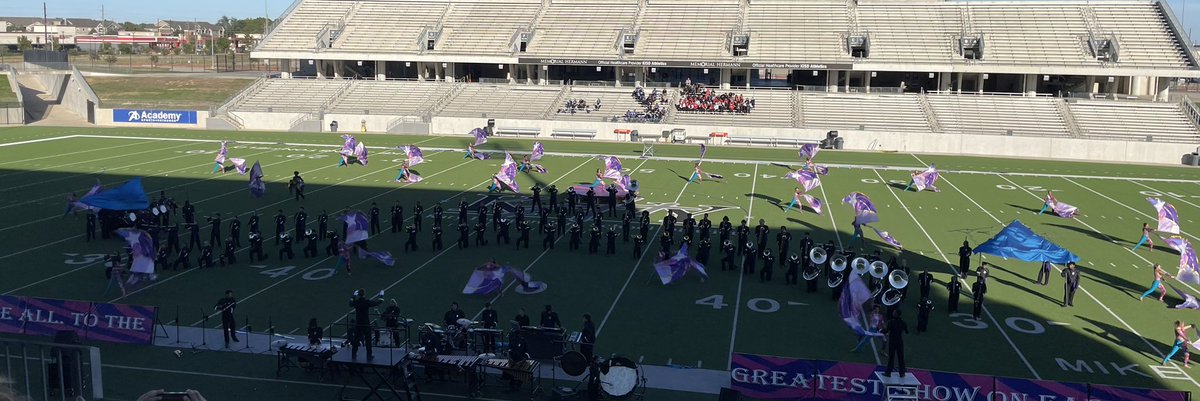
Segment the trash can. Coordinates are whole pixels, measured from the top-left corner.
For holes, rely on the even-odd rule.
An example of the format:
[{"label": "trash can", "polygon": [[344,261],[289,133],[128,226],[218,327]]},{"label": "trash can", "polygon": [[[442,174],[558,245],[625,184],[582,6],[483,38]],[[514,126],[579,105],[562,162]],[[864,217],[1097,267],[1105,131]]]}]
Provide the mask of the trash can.
[{"label": "trash can", "polygon": [[1183,164],[1189,166],[1200,166],[1200,154],[1195,153],[1183,154]]},{"label": "trash can", "polygon": [[335,120],[330,123],[330,132],[332,132],[336,133],[338,129],[338,122]]},{"label": "trash can", "polygon": [[844,145],[844,138],[838,136],[835,140],[834,144],[834,148],[838,150],[839,150],[843,149]]}]

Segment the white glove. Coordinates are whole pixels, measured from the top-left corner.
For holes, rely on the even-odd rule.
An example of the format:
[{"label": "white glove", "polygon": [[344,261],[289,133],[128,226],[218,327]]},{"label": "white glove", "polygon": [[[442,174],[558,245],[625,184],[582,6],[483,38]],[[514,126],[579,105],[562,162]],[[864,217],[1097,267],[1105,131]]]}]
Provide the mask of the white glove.
[{"label": "white glove", "polygon": [[383,298],[384,296],[384,290],[380,290],[377,296],[380,298]]}]

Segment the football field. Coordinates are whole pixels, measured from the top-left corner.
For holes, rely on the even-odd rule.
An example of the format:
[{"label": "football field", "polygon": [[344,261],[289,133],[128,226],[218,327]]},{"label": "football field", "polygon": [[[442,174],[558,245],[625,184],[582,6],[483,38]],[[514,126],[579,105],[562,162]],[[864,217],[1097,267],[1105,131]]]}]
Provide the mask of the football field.
[{"label": "football field", "polygon": [[[1177,207],[1184,238],[1200,244],[1200,171],[1192,168],[908,154],[822,151],[815,160],[831,170],[813,194],[826,203],[822,214],[785,208],[797,183],[784,175],[802,164],[794,149],[709,147],[703,170],[725,178],[688,183],[699,146],[658,144],[654,157],[641,158],[642,143],[544,141],[546,174],[520,174],[521,195],[485,193],[506,150],[516,159],[530,152],[533,141],[496,138],[477,148],[493,156],[483,161],[462,157],[469,137],[357,135],[371,150],[370,164],[337,167],[341,138],[332,134],[26,127],[0,130],[0,293],[157,306],[163,325],[219,327],[211,307],[227,288],[239,298],[238,320],[250,330],[301,336],[310,317],[325,325],[344,322],[347,296],[356,289],[384,290],[414,322],[439,322],[451,302],[458,302],[471,318],[491,301],[505,323],[522,307],[535,319],[546,304],[555,306],[569,332],[579,330],[584,312],[593,315],[598,332],[597,355],[622,355],[642,364],[725,371],[734,352],[868,363],[886,363],[886,357],[876,345],[852,354],[857,338],[843,325],[823,276],[817,293],[785,284],[779,257],[772,282],[719,268],[720,252],[713,246],[706,282],[691,273],[679,282],[663,287],[652,269],[660,223],[669,208],[710,215],[715,229],[722,217],[770,225],[770,248],[781,225],[791,231],[793,253],[805,232],[817,243],[848,243],[853,211],[840,200],[855,190],[871,197],[881,220],[871,225],[890,233],[905,246],[898,255],[915,274],[926,270],[934,275],[929,332],[908,335],[908,366],[932,370],[1192,391],[1200,390],[1197,371],[1161,362],[1173,342],[1173,321],[1198,322],[1197,311],[1172,309],[1182,300],[1169,290],[1167,304],[1138,298],[1150,285],[1155,262],[1174,275],[1180,256],[1158,240],[1154,249],[1131,250],[1143,222],[1157,221],[1147,197],[1158,197]],[[353,276],[334,269],[335,257],[302,258],[298,242],[295,260],[280,260],[271,241],[266,242],[267,261],[250,264],[242,247],[236,265],[160,271],[157,280],[123,295],[104,278],[103,255],[123,248],[118,240],[84,241],[84,215],[63,215],[67,192],[83,195],[97,179],[109,189],[138,176],[153,201],[161,191],[179,203],[192,202],[207,240],[206,215],[242,220],[258,212],[264,234],[274,235],[273,217],[281,210],[289,219],[303,205],[312,229],[323,210],[334,220],[343,208],[367,212],[374,202],[381,210],[383,232],[370,238],[371,250],[389,250],[398,261],[394,267],[355,259]],[[618,238],[616,255],[589,254],[586,247],[570,252],[563,237],[551,251],[542,249],[542,235],[533,231],[528,249],[511,244],[499,245],[489,223],[486,246],[455,247],[458,202],[525,204],[532,185],[589,185],[603,163],[598,156],[617,156],[641,188],[638,207],[651,212],[650,240],[640,255]],[[148,388],[189,386],[210,394],[232,394],[252,388],[280,389],[291,399],[327,399],[337,390],[298,373],[275,378],[273,357],[214,352],[176,359],[167,347],[103,346],[110,391],[117,399],[132,399]],[[994,257],[983,319],[972,320],[966,282],[958,314],[946,314],[947,288],[962,240],[979,245],[1015,219],[1081,257],[1082,285],[1073,307],[1061,307],[1063,286],[1057,270],[1047,286],[1035,283],[1038,265]],[[471,296],[460,293],[474,268],[493,258],[547,284],[545,291],[525,295],[508,283],[497,295]],[[263,199],[249,196],[246,175],[210,173],[220,140],[231,140],[228,156],[261,162],[268,188]],[[404,252],[405,233],[389,233],[388,209],[399,201],[409,221],[418,201],[425,209],[418,251]],[[425,179],[412,185],[393,182],[404,156],[399,145],[419,145],[428,160],[412,169]],[[911,173],[935,162],[941,173],[938,192],[904,191]],[[1047,191],[1080,210],[1073,220],[1038,214]],[[430,248],[433,205],[445,206],[443,251]],[[297,203],[286,188],[293,171],[300,171],[307,184],[307,200]],[[882,250],[885,260],[898,253],[868,230],[863,252]],[[903,307],[911,329],[916,327],[915,287]],[[686,393],[661,391],[649,399],[690,399]],[[1168,282],[1183,291],[1200,295],[1200,285]],[[620,226],[620,212],[603,224]]]}]

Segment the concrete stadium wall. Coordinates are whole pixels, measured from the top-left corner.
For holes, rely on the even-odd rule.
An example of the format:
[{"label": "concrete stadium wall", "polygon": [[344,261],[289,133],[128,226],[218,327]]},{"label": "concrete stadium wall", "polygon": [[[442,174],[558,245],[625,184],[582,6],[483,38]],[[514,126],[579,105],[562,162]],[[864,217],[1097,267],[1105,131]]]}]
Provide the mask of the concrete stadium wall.
[{"label": "concrete stadium wall", "polygon": [[96,111],[96,124],[102,126],[139,127],[174,128],[199,129],[208,129],[207,121],[209,118],[209,110],[197,110],[197,124],[167,124],[145,123],[119,123],[113,121],[113,109],[105,108],[98,108]]},{"label": "concrete stadium wall", "polygon": [[88,116],[88,103],[91,102],[97,114],[95,117],[96,121],[100,121],[99,108],[100,102],[97,95],[93,92],[90,86],[83,77],[77,70],[73,70],[72,74],[68,75],[62,75],[63,79],[67,79],[67,83],[63,90],[61,104],[79,116],[84,117]]},{"label": "concrete stadium wall", "polygon": [[[909,152],[1095,161],[1165,164],[1179,165],[1183,154],[1195,151],[1198,145],[1037,137],[932,133],[926,132],[894,132],[838,130],[847,150]],[[541,138],[551,138],[553,131],[595,131],[595,140],[628,141],[628,136],[615,134],[613,130],[638,130],[642,139],[661,138],[661,131],[682,128],[694,139],[707,138],[710,132],[726,132],[732,137],[755,137],[800,139],[806,142],[817,142],[825,137],[827,131],[812,129],[712,126],[694,125],[502,119],[498,118],[495,124],[499,130],[515,128],[537,129]],[[366,119],[368,132],[384,132],[398,116],[341,114],[327,114],[322,119],[321,130],[328,130],[329,122],[339,121],[339,132],[360,132],[360,122]],[[232,112],[244,120],[245,130],[288,130],[290,123],[303,113]],[[465,135],[472,129],[485,126],[488,120],[484,118],[434,117],[429,125],[429,132],[440,135]]]},{"label": "concrete stadium wall", "polygon": [[230,112],[229,114],[235,115],[242,120],[244,130],[270,130],[285,131],[291,129],[290,125],[293,120],[305,114],[303,113],[245,112]]}]

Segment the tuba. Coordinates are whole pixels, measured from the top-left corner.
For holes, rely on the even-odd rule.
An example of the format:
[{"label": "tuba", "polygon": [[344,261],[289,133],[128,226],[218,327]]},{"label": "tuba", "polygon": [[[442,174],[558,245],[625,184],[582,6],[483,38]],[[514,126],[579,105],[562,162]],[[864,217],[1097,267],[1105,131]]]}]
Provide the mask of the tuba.
[{"label": "tuba", "polygon": [[870,280],[872,284],[872,297],[877,297],[887,286],[881,281],[887,276],[889,268],[886,263],[881,261],[873,261],[868,266],[868,274],[874,279]]},{"label": "tuba", "polygon": [[884,291],[881,301],[885,306],[892,306],[898,303],[902,300],[903,294],[901,290],[908,286],[909,279],[908,274],[901,270],[893,270],[888,276],[888,282],[891,288]]},{"label": "tuba", "polygon": [[858,257],[853,260],[851,264],[852,270],[855,274],[862,275],[868,272],[870,266],[870,262],[866,258],[862,257]]},{"label": "tuba", "polygon": [[845,256],[837,253],[832,259],[830,263],[830,267],[833,272],[827,276],[827,286],[830,288],[835,288],[841,285],[845,277],[847,266],[847,261]]},{"label": "tuba", "polygon": [[813,248],[809,253],[810,263],[805,263],[802,275],[805,281],[816,280],[820,273],[820,268],[818,267],[828,260],[827,251],[823,248]]},{"label": "tuba", "polygon": [[826,250],[822,247],[815,247],[809,252],[808,256],[813,263],[813,264],[820,265],[825,263],[828,259],[828,255]]}]

